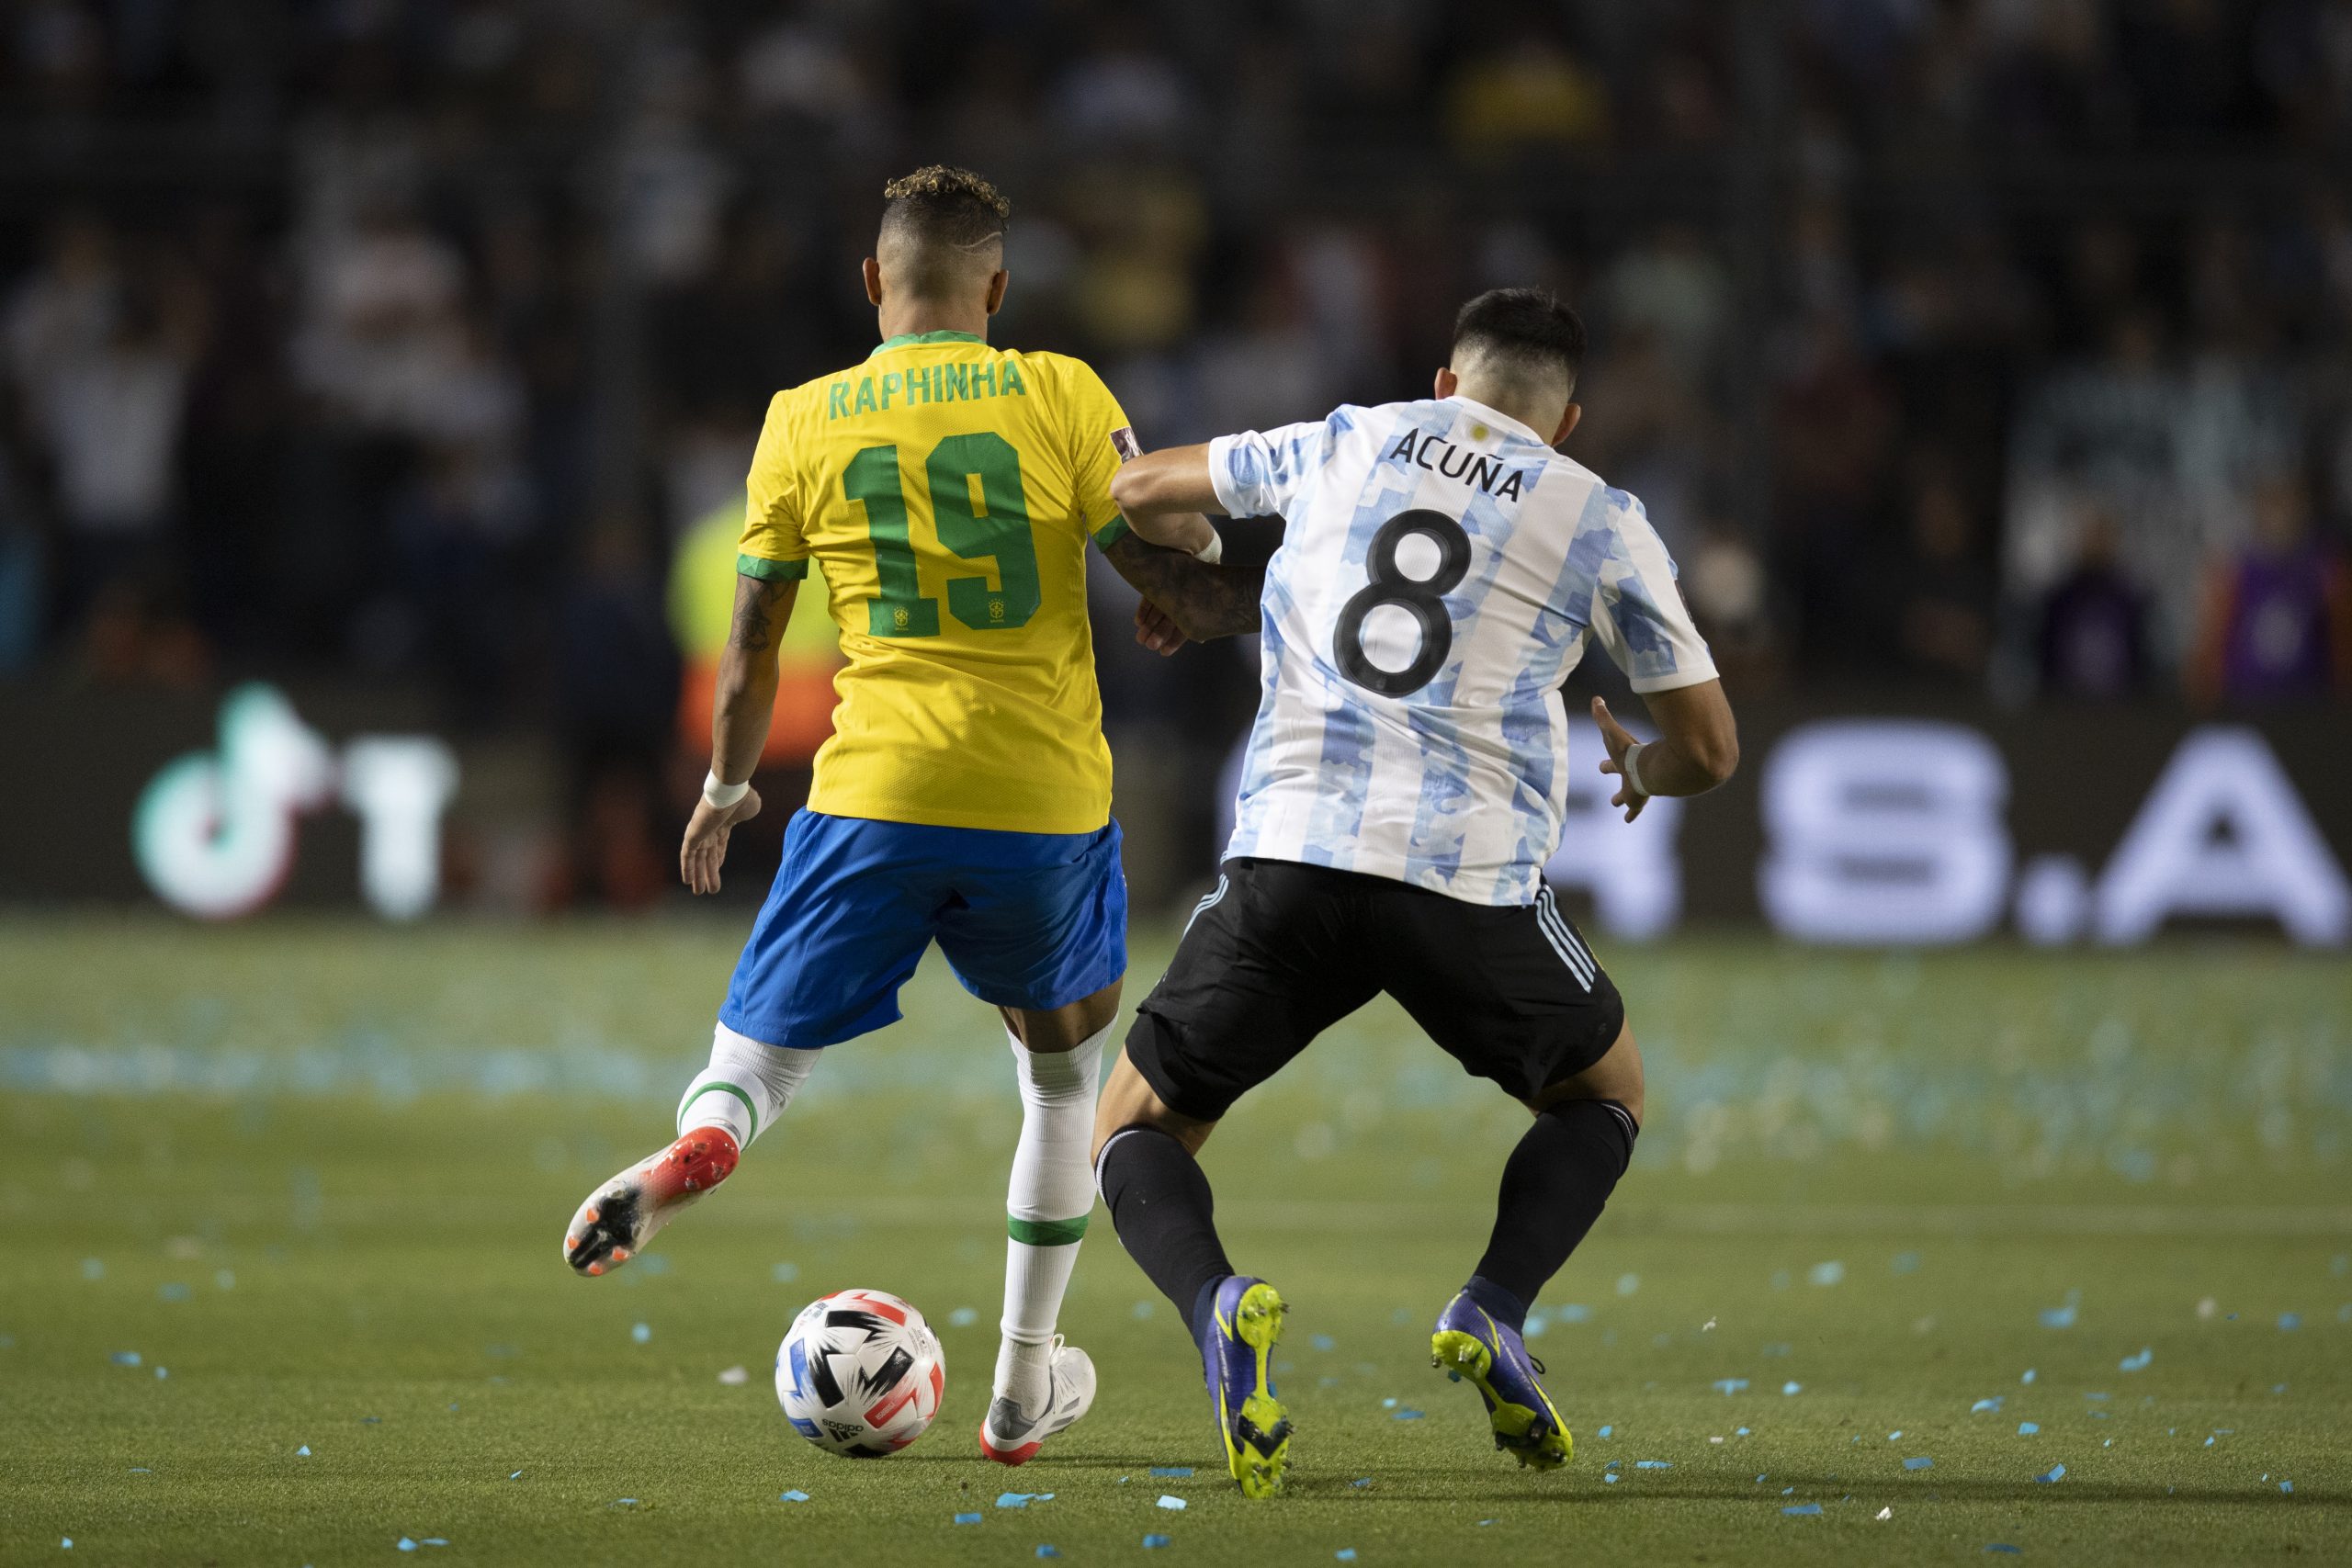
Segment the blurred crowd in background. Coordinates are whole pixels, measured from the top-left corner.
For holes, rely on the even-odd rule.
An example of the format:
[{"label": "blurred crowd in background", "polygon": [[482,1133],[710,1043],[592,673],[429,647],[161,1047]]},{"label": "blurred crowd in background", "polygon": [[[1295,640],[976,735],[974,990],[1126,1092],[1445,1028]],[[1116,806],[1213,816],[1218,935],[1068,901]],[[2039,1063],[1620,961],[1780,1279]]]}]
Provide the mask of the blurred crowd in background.
[{"label": "blurred crowd in background", "polygon": [[[409,682],[435,691],[455,732],[536,726],[559,738],[591,833],[658,816],[692,753],[695,611],[671,578],[698,533],[725,533],[769,393],[865,355],[876,333],[857,280],[886,177],[938,160],[986,172],[1016,203],[1000,343],[1089,356],[1155,446],[1424,392],[1460,299],[1493,284],[1548,283],[1579,304],[1594,333],[1572,455],[1645,499],[1737,694],[1860,682],[1997,702],[2344,703],[2352,688],[2352,2],[2324,0],[1574,0],[1463,6],[1429,0],[0,0],[0,673],[207,685],[248,671]],[[1216,764],[1250,706],[1245,649],[1208,649],[1163,665],[1126,645],[1116,580],[1103,576],[1098,640],[1112,729]]]}]

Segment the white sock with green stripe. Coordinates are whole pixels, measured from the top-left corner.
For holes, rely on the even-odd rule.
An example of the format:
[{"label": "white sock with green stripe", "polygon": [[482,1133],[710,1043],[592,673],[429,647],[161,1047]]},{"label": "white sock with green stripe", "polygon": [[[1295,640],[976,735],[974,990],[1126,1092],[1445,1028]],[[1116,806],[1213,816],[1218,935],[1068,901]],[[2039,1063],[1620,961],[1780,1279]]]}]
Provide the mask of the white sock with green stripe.
[{"label": "white sock with green stripe", "polygon": [[745,1148],[783,1111],[811,1072],[822,1051],[770,1045],[743,1036],[722,1023],[716,1027],[710,1063],[695,1076],[680,1101],[675,1126],[681,1134],[698,1126],[716,1126],[728,1131],[740,1148]]},{"label": "white sock with green stripe", "polygon": [[1012,1041],[1024,1116],[1008,1189],[1008,1253],[1001,1347],[993,1390],[1032,1415],[1041,1413],[1048,1392],[1047,1374],[1056,1324],[1095,1196],[1089,1156],[1102,1050],[1113,1030],[1108,1026],[1065,1054],[1034,1054]]}]

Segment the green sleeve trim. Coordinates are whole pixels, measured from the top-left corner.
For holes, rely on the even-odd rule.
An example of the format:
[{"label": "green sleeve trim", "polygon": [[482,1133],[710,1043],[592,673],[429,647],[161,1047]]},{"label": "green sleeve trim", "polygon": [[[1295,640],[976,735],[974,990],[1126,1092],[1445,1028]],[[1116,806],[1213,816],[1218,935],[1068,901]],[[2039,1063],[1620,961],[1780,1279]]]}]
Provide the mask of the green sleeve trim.
[{"label": "green sleeve trim", "polygon": [[797,560],[776,560],[740,553],[735,563],[738,575],[767,581],[798,581],[807,579],[809,562],[805,558]]},{"label": "green sleeve trim", "polygon": [[690,1092],[686,1103],[691,1103],[692,1099],[705,1092],[718,1091],[731,1094],[742,1102],[750,1118],[750,1130],[745,1141],[746,1145],[756,1136],[758,1129],[758,1113],[754,1102],[743,1089],[731,1083],[720,1081],[707,1081],[696,1085]]},{"label": "green sleeve trim", "polygon": [[1131,532],[1128,523],[1122,513],[1114,513],[1112,518],[1092,535],[1093,541],[1098,548],[1106,550]]},{"label": "green sleeve trim", "polygon": [[1008,1215],[1008,1234],[1012,1240],[1029,1246],[1048,1247],[1074,1245],[1080,1241],[1087,1228],[1090,1215],[1082,1215],[1071,1220],[1055,1221],[1030,1221]]}]

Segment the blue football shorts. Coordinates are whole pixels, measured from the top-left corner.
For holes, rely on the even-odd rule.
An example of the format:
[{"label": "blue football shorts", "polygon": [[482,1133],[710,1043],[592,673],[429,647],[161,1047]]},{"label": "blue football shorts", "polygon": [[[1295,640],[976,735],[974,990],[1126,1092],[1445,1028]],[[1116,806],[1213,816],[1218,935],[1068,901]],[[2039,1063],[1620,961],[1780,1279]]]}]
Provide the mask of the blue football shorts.
[{"label": "blue football shorts", "polygon": [[779,872],[731,978],[718,1021],[747,1038],[774,1045],[812,1049],[844,1041],[899,1020],[898,994],[934,940],[965,988],[985,1003],[1027,1010],[1049,1010],[1080,999],[1120,979],[1125,971],[1127,901],[1116,821],[1088,834],[1041,834],[941,827],[831,816],[802,809],[788,823]]}]

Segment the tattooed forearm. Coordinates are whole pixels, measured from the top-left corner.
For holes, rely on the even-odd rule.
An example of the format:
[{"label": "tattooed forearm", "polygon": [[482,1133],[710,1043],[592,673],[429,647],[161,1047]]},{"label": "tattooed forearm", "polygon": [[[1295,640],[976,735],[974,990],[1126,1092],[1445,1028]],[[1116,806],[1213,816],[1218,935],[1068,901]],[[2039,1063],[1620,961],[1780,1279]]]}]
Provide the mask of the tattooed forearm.
[{"label": "tattooed forearm", "polygon": [[733,618],[729,637],[729,647],[751,652],[765,651],[775,645],[789,617],[797,585],[790,581],[774,581],[748,576],[739,576]]},{"label": "tattooed forearm", "polygon": [[1181,551],[1152,545],[1128,532],[1104,550],[1105,558],[1129,584],[1172,617],[1189,638],[1204,640],[1259,630],[1261,623],[1260,598],[1264,578],[1263,560],[1247,564],[1232,561],[1211,567]]}]

